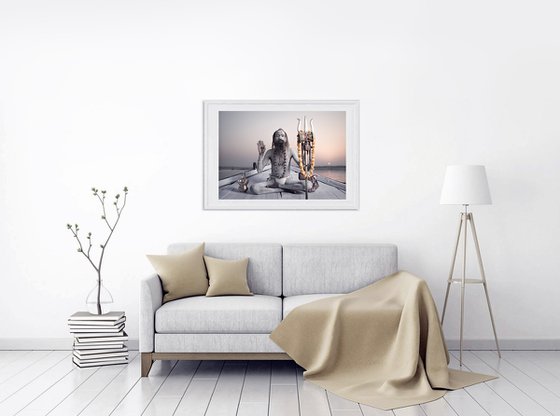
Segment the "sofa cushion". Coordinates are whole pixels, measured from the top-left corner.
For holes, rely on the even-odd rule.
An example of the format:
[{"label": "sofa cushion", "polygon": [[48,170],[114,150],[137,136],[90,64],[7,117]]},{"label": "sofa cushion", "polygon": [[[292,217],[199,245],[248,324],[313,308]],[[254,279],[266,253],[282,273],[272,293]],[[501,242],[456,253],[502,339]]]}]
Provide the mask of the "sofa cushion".
[{"label": "sofa cushion", "polygon": [[250,296],[235,296],[213,297],[199,296],[175,300],[162,305],[155,313],[155,329],[157,333],[266,333],[270,333],[280,322],[282,318],[282,300],[278,297],[260,295]]},{"label": "sofa cushion", "polygon": [[161,280],[163,289],[163,302],[165,303],[180,298],[205,294],[209,285],[203,256],[204,250],[204,244],[200,244],[191,250],[175,255],[147,255],[147,257],[155,269]]},{"label": "sofa cushion", "polygon": [[387,244],[289,244],[283,246],[283,296],[290,296],[323,293],[348,293],[366,286],[380,279],[398,271],[397,262],[397,246]]},{"label": "sofa cushion", "polygon": [[[205,245],[205,255],[217,258],[229,260],[234,260],[248,257],[249,261],[247,270],[248,286],[252,293],[261,295],[280,296],[282,293],[282,248],[281,244],[261,243],[207,243]],[[196,243],[178,243],[168,246],[168,254],[177,254],[188,250],[196,246]]]},{"label": "sofa cushion", "polygon": [[252,295],[249,289],[247,281],[247,272],[248,258],[237,260],[228,260],[218,259],[208,256],[204,256],[204,259],[208,273],[209,285],[206,295],[207,297],[229,295]]},{"label": "sofa cushion", "polygon": [[310,295],[300,295],[287,297],[283,299],[283,318],[285,318],[291,311],[297,307],[302,305],[308,303],[318,300],[330,297],[338,296],[340,294],[314,294]]}]

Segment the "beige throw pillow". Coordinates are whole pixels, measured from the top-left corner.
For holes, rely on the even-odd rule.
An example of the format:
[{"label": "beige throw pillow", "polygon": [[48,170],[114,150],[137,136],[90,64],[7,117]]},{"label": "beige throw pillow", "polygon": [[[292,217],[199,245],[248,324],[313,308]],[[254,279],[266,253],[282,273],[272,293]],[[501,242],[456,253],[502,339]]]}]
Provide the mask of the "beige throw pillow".
[{"label": "beige throw pillow", "polygon": [[182,254],[172,255],[148,255],[147,257],[155,269],[161,280],[164,294],[163,299],[163,303],[177,299],[186,297],[206,294],[208,287],[208,282],[206,270],[203,257],[204,255],[204,243],[199,246]]},{"label": "beige throw pillow", "polygon": [[209,286],[205,296],[236,295],[252,295],[247,283],[247,274],[248,258],[237,260],[225,260],[204,256],[209,278]]}]

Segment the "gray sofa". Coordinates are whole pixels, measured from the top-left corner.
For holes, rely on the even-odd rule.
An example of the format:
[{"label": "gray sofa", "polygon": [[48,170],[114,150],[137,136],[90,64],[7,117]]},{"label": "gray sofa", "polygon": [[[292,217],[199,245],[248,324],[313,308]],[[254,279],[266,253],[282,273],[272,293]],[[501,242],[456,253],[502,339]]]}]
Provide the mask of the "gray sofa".
[{"label": "gray sofa", "polygon": [[[205,243],[205,254],[222,259],[237,259],[249,257],[248,270],[248,284],[255,296],[229,296],[213,297],[197,296],[175,300],[162,305],[163,292],[159,276],[153,275],[141,281],[140,300],[140,351],[142,355],[142,376],[147,376],[154,360],[199,359],[290,359],[268,336],[271,332],[291,310],[298,306],[315,300],[356,290],[397,271],[397,246],[388,244],[289,244]],[[176,254],[195,247],[195,242],[169,245],[168,254]]]}]

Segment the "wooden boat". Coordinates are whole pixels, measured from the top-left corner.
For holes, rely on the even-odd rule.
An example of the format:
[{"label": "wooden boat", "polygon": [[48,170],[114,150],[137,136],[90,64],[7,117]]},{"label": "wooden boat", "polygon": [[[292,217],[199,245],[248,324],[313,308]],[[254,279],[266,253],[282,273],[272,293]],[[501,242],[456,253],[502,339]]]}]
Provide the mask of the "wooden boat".
[{"label": "wooden boat", "polygon": [[[223,179],[219,181],[219,199],[287,199],[291,200],[296,199],[305,199],[305,193],[301,192],[295,193],[286,191],[260,195],[256,195],[250,192],[243,192],[239,191],[237,181],[243,177],[243,172]],[[319,188],[314,192],[308,194],[310,200],[332,199],[346,199],[346,184],[320,175],[316,175],[319,182]],[[268,165],[262,173],[258,173],[256,169],[245,172],[245,175],[249,181],[249,186],[254,183],[266,181],[269,176],[270,167]],[[298,175],[299,169],[292,168],[292,175]]]}]

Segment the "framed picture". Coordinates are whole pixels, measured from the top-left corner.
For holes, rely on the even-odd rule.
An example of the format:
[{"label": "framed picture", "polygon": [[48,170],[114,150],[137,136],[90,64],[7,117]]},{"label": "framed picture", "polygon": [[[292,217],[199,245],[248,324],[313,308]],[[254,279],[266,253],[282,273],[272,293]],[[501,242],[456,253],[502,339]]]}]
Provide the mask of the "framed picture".
[{"label": "framed picture", "polygon": [[353,100],[319,101],[227,101],[204,101],[204,209],[359,209],[359,101]]}]

